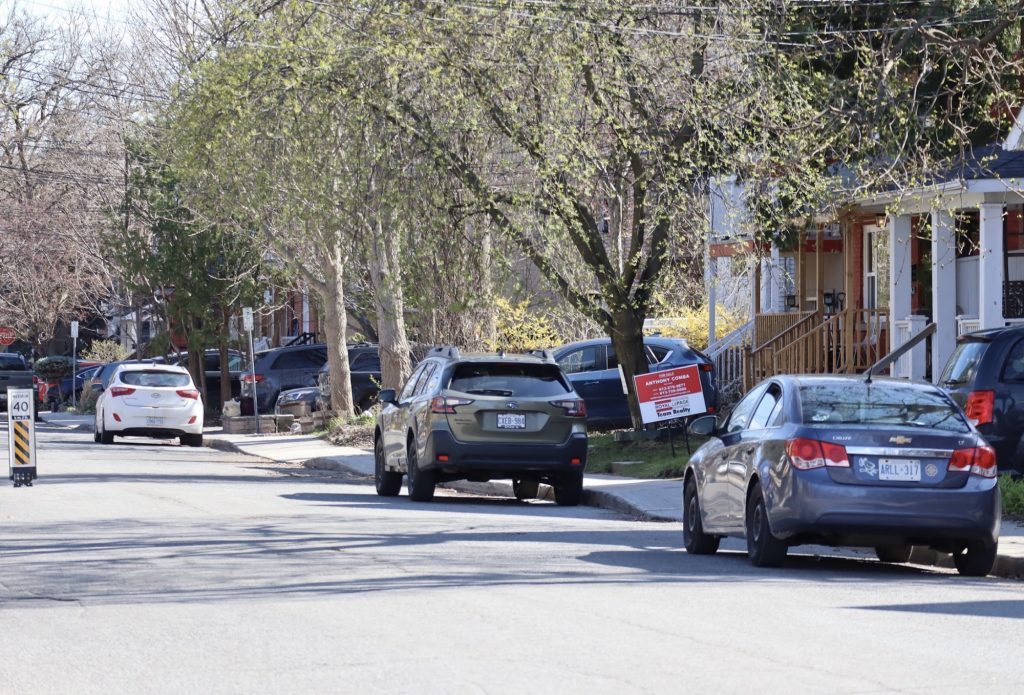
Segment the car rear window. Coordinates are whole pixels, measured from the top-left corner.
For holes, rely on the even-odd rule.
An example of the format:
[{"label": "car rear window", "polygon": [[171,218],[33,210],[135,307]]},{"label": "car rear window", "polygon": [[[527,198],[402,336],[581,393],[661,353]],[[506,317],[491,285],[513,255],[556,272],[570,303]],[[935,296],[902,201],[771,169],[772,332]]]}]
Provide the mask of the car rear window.
[{"label": "car rear window", "polygon": [[448,389],[471,394],[504,397],[544,397],[561,396],[571,391],[557,365],[540,364],[471,363],[456,365]]},{"label": "car rear window", "polygon": [[125,384],[146,387],[183,387],[191,385],[191,379],[188,374],[159,370],[135,370],[122,372],[119,377],[121,382]]},{"label": "car rear window", "polygon": [[945,385],[964,385],[972,382],[982,358],[989,345],[989,342],[973,340],[958,343],[953,353],[947,362],[939,383]]},{"label": "car rear window", "polygon": [[965,433],[970,430],[959,410],[948,398],[938,391],[916,388],[885,382],[869,384],[861,382],[847,383],[805,384],[800,386],[800,398],[804,424],[833,426],[843,424],[888,425],[930,428]]},{"label": "car rear window", "polygon": [[27,364],[20,354],[14,354],[8,353],[6,354],[0,354],[0,370],[13,371],[27,371],[28,367]]}]

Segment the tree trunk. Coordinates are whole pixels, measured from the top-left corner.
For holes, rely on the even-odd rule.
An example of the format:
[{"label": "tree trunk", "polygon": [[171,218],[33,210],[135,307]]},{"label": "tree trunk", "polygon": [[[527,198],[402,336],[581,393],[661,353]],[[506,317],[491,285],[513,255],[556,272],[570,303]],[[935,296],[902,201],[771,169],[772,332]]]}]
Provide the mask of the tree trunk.
[{"label": "tree trunk", "polygon": [[404,324],[404,299],[401,281],[400,247],[401,241],[396,234],[384,229],[382,222],[378,218],[369,261],[370,274],[378,320],[379,353],[381,365],[382,389],[401,389],[411,371],[410,348]]},{"label": "tree trunk", "polygon": [[229,352],[228,339],[230,328],[230,312],[228,306],[222,306],[222,329],[221,338],[219,342],[220,385],[219,404],[219,408],[222,412],[224,403],[232,398],[232,379],[230,371],[230,356]]},{"label": "tree trunk", "polygon": [[643,424],[637,399],[633,377],[638,374],[648,373],[648,366],[643,343],[643,318],[636,312],[627,309],[613,313],[613,317],[615,330],[610,332],[614,349],[624,374],[628,391],[628,403],[634,429],[643,429]]},{"label": "tree trunk", "polygon": [[324,282],[316,284],[323,303],[330,375],[331,406],[333,411],[346,421],[352,418],[354,413],[352,398],[350,370],[346,349],[347,319],[343,282],[344,268],[338,253],[332,261],[324,264]]}]

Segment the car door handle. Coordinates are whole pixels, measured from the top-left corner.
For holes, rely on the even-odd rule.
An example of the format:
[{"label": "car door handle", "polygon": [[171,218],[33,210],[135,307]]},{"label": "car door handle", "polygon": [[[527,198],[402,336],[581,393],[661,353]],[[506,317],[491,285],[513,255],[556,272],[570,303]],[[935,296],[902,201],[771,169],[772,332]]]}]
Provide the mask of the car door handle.
[{"label": "car door handle", "polygon": [[757,447],[756,445],[752,445],[747,447],[744,449],[745,454],[749,455],[754,453],[756,451]]},{"label": "car door handle", "polygon": [[588,381],[582,382],[582,385],[586,386],[597,385],[598,385],[602,382],[594,380],[596,381]]},{"label": "car door handle", "polygon": [[719,474],[726,474],[729,468],[729,463],[721,463],[716,468],[716,472]]}]

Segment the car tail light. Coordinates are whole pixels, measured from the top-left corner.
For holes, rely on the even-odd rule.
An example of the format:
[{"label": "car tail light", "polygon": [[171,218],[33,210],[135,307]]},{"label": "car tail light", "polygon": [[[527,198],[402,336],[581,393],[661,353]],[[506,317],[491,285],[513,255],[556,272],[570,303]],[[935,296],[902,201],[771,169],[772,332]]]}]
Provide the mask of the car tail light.
[{"label": "car tail light", "polygon": [[549,402],[551,405],[565,409],[565,415],[573,417],[585,417],[587,414],[586,402],[582,399],[568,399]]},{"label": "car tail light", "polygon": [[246,383],[258,382],[262,382],[265,378],[265,376],[261,374],[247,373],[243,375],[241,380]]},{"label": "car tail light", "polygon": [[965,409],[966,417],[976,426],[991,423],[993,420],[994,398],[995,394],[994,391],[973,391],[968,396]]},{"label": "car tail light", "polygon": [[451,397],[437,396],[432,399],[431,404],[431,412],[437,414],[456,414],[456,407],[473,403],[473,400]]},{"label": "car tail light", "polygon": [[997,475],[996,456],[993,448],[986,446],[954,450],[948,465],[948,472],[970,472],[970,474],[986,478],[993,478]]},{"label": "car tail light", "polygon": [[700,366],[701,371],[710,372],[714,371],[714,367],[713,363],[702,363]]},{"label": "car tail light", "polygon": [[192,416],[189,420],[187,424],[191,424],[190,425],[195,423],[197,419],[197,416]]},{"label": "car tail light", "polygon": [[576,465],[582,465],[582,459],[578,457],[572,457],[570,460],[570,464],[575,466]]},{"label": "car tail light", "polygon": [[837,444],[806,438],[798,438],[786,441],[786,453],[792,465],[799,470],[809,470],[824,467],[850,467],[849,459],[845,447]]},{"label": "car tail light", "polygon": [[120,386],[115,386],[110,388],[110,393],[111,397],[117,397],[130,395],[135,393],[136,389],[128,387]]},{"label": "car tail light", "polygon": [[193,389],[180,389],[175,392],[181,397],[189,399],[198,400],[200,394],[197,390]]},{"label": "car tail light", "polygon": [[122,422],[122,420],[119,414],[115,413],[112,414],[112,415],[116,422]]}]

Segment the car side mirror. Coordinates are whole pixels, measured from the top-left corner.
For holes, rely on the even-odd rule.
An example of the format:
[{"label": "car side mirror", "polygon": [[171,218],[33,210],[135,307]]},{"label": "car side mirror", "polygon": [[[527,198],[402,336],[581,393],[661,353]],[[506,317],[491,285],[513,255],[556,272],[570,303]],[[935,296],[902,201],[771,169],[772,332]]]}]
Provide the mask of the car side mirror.
[{"label": "car side mirror", "polygon": [[397,402],[397,395],[395,389],[384,389],[379,392],[378,398],[380,402],[388,404],[393,404]]},{"label": "car side mirror", "polygon": [[718,430],[718,417],[715,415],[704,415],[693,420],[689,425],[689,430],[691,434],[702,436],[711,436],[714,432]]}]

